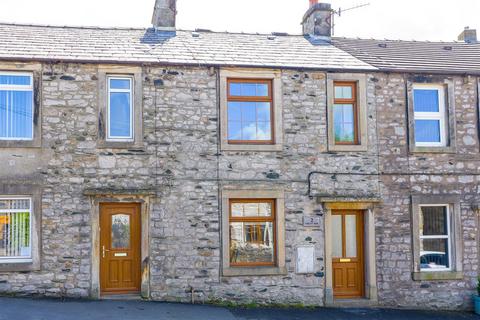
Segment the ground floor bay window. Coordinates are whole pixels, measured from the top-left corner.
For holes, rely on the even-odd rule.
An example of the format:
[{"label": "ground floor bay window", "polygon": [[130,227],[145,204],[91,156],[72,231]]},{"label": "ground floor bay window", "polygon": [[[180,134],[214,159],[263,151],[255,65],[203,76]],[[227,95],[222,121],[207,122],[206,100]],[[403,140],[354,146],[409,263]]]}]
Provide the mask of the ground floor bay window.
[{"label": "ground floor bay window", "polygon": [[31,249],[31,198],[0,198],[0,263],[9,263],[28,262],[32,260]]}]

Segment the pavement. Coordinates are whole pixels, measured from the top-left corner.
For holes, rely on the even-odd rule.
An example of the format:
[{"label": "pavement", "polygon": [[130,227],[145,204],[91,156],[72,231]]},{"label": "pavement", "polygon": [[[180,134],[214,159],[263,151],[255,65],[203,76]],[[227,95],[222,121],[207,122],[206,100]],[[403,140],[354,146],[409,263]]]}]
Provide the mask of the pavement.
[{"label": "pavement", "polygon": [[122,320],[187,320],[191,319],[200,320],[316,320],[324,319],[329,320],[345,320],[382,319],[395,320],[400,319],[417,320],[444,319],[448,320],[467,319],[480,319],[480,317],[468,312],[448,312],[367,308],[312,308],[298,309],[256,308],[249,309],[241,308],[229,308],[207,305],[196,305],[142,301],[92,300],[66,300],[13,298],[0,298],[0,320],[75,320],[79,319],[96,320],[105,320],[109,319]]}]

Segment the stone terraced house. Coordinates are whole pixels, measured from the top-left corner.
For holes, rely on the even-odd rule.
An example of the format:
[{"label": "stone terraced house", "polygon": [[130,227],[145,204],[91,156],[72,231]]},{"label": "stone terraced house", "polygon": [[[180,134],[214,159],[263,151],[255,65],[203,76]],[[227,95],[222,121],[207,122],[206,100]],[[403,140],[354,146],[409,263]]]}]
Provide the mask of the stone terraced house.
[{"label": "stone terraced house", "polygon": [[330,38],[330,5],[313,1],[303,19],[302,35],[274,34],[218,33],[206,30],[184,31],[175,29],[175,0],[157,0],[151,29],[103,28],[0,24],[0,294],[103,298],[119,294],[165,301],[198,302],[222,301],[317,305],[371,305],[453,309],[468,309],[477,283],[479,259],[480,158],[479,123],[480,44],[473,29],[465,29],[459,42],[424,42]]}]

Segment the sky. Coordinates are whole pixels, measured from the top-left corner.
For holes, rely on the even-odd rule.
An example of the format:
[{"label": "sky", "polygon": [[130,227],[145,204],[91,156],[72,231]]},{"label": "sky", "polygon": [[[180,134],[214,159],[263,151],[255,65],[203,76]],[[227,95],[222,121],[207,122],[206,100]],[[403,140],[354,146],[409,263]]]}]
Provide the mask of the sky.
[{"label": "sky", "polygon": [[[344,12],[341,17],[336,17],[335,36],[386,39],[446,41],[456,40],[458,35],[466,25],[480,30],[480,0],[457,0],[453,1],[437,0],[331,0],[332,7],[346,9],[360,4],[371,3],[366,7]],[[177,28],[189,30],[200,28],[218,31],[270,33],[275,32],[301,33],[301,19],[308,6],[308,0],[177,0]],[[155,0],[0,0],[0,22],[27,23],[37,24],[135,27],[149,27]]]}]

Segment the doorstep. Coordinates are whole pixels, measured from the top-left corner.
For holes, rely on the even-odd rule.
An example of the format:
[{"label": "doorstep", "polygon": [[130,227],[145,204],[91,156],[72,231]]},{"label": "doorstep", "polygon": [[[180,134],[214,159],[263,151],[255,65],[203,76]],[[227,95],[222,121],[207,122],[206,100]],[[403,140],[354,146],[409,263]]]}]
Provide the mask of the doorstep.
[{"label": "doorstep", "polygon": [[349,308],[354,307],[352,308],[365,307],[374,307],[378,306],[378,302],[377,301],[365,298],[359,298],[357,299],[334,299],[332,303],[328,303],[326,306],[330,307]]},{"label": "doorstep", "polygon": [[100,296],[100,300],[127,300],[132,301],[130,300],[135,300],[139,301],[144,300],[141,296],[140,293],[136,293],[134,294],[122,294],[104,295]]}]

